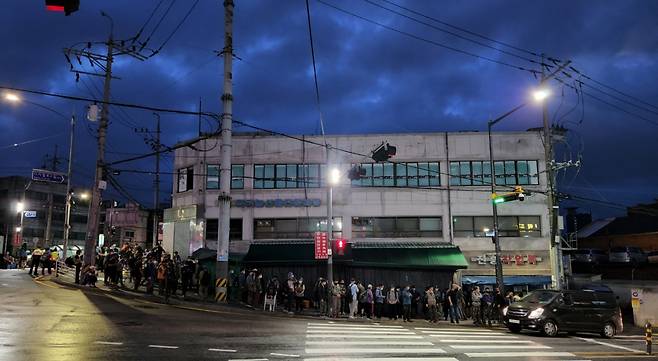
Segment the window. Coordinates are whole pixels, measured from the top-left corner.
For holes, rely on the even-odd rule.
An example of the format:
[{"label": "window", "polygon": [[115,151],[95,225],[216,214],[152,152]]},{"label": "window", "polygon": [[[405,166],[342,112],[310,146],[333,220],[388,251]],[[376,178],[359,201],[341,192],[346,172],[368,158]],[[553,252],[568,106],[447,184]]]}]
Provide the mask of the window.
[{"label": "window", "polygon": [[438,162],[423,162],[419,163],[413,162],[408,162],[404,163],[366,163],[358,164],[365,172],[365,176],[358,180],[352,180],[352,186],[371,187],[434,187],[440,185],[440,170]]},{"label": "window", "polygon": [[135,232],[133,231],[125,231],[124,233],[124,237],[129,238],[134,238]]},{"label": "window", "polygon": [[[254,239],[314,239],[314,232],[322,231],[326,231],[326,218],[283,218],[279,219],[254,219]],[[342,237],[342,217],[334,217],[332,228],[333,238],[338,238]]]},{"label": "window", "polygon": [[[534,185],[539,184],[539,178],[537,168],[537,161],[531,160],[522,160],[520,161],[498,161],[494,162],[494,169],[497,185]],[[482,161],[456,161],[450,163],[450,184],[466,186],[469,185],[489,185],[492,183],[490,162]]]},{"label": "window", "polygon": [[194,167],[188,167],[177,170],[177,174],[178,186],[178,193],[183,192],[194,189]]},{"label": "window", "polygon": [[[231,189],[244,189],[244,165],[240,164],[235,164],[231,166]],[[207,167],[206,185],[206,189],[219,189],[220,185],[219,180],[220,169],[219,165],[210,165],[210,163]]]},{"label": "window", "polygon": [[[498,216],[498,228],[500,237],[541,237],[540,216]],[[454,237],[488,237],[487,233],[493,231],[493,217],[489,216],[457,216],[453,218]]]},{"label": "window", "polygon": [[322,184],[321,177],[322,173],[320,164],[277,164],[258,165],[254,165],[254,189],[271,189],[275,188],[279,189],[292,188],[317,188]]},{"label": "window", "polygon": [[442,237],[442,223],[440,217],[352,217],[352,229],[353,237],[358,238],[377,238],[400,237]]},{"label": "window", "polygon": [[219,227],[218,220],[219,219],[206,219],[206,234],[205,239],[208,240],[214,240],[214,241],[218,240]]}]

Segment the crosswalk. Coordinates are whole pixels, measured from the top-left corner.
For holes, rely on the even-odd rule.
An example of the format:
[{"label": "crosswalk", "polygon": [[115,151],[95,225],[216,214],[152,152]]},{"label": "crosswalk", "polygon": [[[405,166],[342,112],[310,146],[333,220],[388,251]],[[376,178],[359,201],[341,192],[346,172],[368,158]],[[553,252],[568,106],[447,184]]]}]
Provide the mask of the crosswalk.
[{"label": "crosswalk", "polygon": [[500,360],[512,358],[514,360],[537,359],[557,361],[562,360],[575,361],[576,355],[569,352],[563,352],[531,340],[526,340],[502,330],[478,329],[463,327],[420,327],[326,321],[328,322],[307,322],[304,360],[313,361],[436,361],[485,360]]}]

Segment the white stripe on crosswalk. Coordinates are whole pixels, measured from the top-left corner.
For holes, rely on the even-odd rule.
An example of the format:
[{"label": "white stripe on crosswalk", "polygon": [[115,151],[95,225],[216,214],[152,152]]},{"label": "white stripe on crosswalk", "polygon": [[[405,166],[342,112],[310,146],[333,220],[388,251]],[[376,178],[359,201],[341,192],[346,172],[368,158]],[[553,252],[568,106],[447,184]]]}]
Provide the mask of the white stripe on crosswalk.
[{"label": "white stripe on crosswalk", "polygon": [[419,331],[423,333],[439,334],[443,334],[464,335],[502,335],[507,333],[495,332],[483,332],[477,331],[467,332],[445,331],[439,331],[436,330],[432,331]]},{"label": "white stripe on crosswalk", "polygon": [[333,333],[344,333],[347,331],[354,333],[361,334],[379,334],[402,335],[411,335],[416,334],[411,331],[405,330],[393,330],[389,331],[379,330],[307,330],[307,333],[311,334],[314,333],[332,334]]},{"label": "white stripe on crosswalk", "polygon": [[553,347],[542,345],[451,345],[450,347],[454,349],[484,349],[482,348],[491,349],[550,349]]},{"label": "white stripe on crosswalk", "polygon": [[305,358],[304,361],[459,361],[453,357],[384,357],[380,358],[376,357],[372,358],[354,357],[355,358],[345,357],[316,357],[312,358]]},{"label": "white stripe on crosswalk", "polygon": [[556,352],[534,351],[530,351],[526,352],[486,352],[470,353],[466,353],[467,356],[473,358],[482,358],[511,357],[572,357],[576,356],[572,353],[566,352]]},{"label": "white stripe on crosswalk", "polygon": [[433,345],[433,343],[428,341],[396,341],[392,340],[388,341],[376,341],[364,340],[362,341],[340,341],[337,344],[337,341],[307,341],[305,345],[330,345],[334,346],[338,344],[342,346],[366,345],[380,345],[403,346],[410,346]]},{"label": "white stripe on crosswalk", "polygon": [[338,327],[361,327],[368,326],[372,328],[403,328],[403,326],[399,325],[382,325],[368,324],[364,324],[356,323],[358,324],[342,323],[316,323],[310,322],[306,324],[309,326],[315,326]]},{"label": "white stripe on crosswalk", "polygon": [[348,334],[307,334],[306,337],[309,338],[345,338],[354,339],[358,338],[367,339],[422,339],[424,336],[414,335],[405,335],[407,334],[399,335],[392,335],[380,334],[376,335],[370,334],[356,334],[350,333]]},{"label": "white stripe on crosswalk", "polygon": [[457,335],[433,334],[429,334],[426,336],[435,337],[451,337],[456,338],[454,337],[465,338],[478,338],[497,339],[514,339],[519,338],[515,336],[501,335]]},{"label": "white stripe on crosswalk", "polygon": [[498,339],[494,340],[474,339],[462,340],[464,339],[440,339],[439,342],[446,343],[475,343],[479,344],[486,343],[505,343],[505,344],[509,343],[522,344],[520,343],[527,344],[533,344],[535,341],[525,340],[504,340]]},{"label": "white stripe on crosswalk", "polygon": [[309,348],[305,349],[306,354],[373,354],[377,353],[384,354],[393,354],[397,353],[410,354],[438,354],[447,353],[443,349],[437,348],[393,348],[389,349],[385,348],[350,348],[333,347],[329,348]]},{"label": "white stripe on crosswalk", "polygon": [[323,326],[308,326],[307,329],[312,330],[372,330],[380,332],[392,331],[397,332],[401,332],[405,331],[410,332],[414,331],[410,330],[398,328],[387,329],[383,328],[363,327],[345,327]]},{"label": "white stripe on crosswalk", "polygon": [[491,332],[493,331],[485,328],[479,328],[475,329],[469,328],[445,327],[429,327],[431,328],[423,327],[416,327],[413,329],[418,330],[440,331],[446,331],[467,332],[474,332],[472,331],[481,332]]}]

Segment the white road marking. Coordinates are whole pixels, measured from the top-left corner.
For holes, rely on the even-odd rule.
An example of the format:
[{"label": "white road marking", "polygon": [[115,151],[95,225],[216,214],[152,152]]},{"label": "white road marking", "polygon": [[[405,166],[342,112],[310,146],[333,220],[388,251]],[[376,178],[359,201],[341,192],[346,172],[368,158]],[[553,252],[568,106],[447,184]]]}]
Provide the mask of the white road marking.
[{"label": "white road marking", "polygon": [[229,349],[225,349],[209,348],[208,351],[217,352],[233,353],[237,352],[237,350]]},{"label": "white road marking", "polygon": [[314,357],[312,358],[305,358],[304,361],[459,361],[453,357]]},{"label": "white road marking", "polygon": [[438,342],[449,343],[475,343],[479,344],[486,343],[503,343],[508,344],[506,343],[523,344],[531,344],[535,343],[534,341],[526,340],[489,340],[471,339],[467,340],[459,339],[442,339]]},{"label": "white road marking", "polygon": [[362,341],[306,341],[306,345],[338,345],[342,346],[353,345],[384,345],[407,346],[426,346],[433,345],[433,343],[428,341],[376,341],[364,340]]},{"label": "white road marking", "polygon": [[488,335],[456,335],[434,334],[430,334],[426,336],[435,337],[446,337],[473,338],[477,338],[498,339],[514,339],[518,338],[517,336],[495,335],[490,336]]},{"label": "white road marking", "polygon": [[467,328],[462,328],[444,327],[438,328],[440,327],[433,327],[429,328],[423,327],[416,327],[413,329],[418,330],[440,331],[445,331],[466,332],[491,332],[493,331],[488,329],[482,328],[473,329]]},{"label": "white road marking", "polygon": [[176,346],[158,345],[148,345],[149,348],[154,348],[171,349],[177,349],[180,347]]},{"label": "white road marking", "polygon": [[[364,327],[346,327],[324,326],[308,326],[306,330],[343,330],[347,331],[354,330],[372,330],[378,332],[408,332],[413,333],[413,330],[399,329],[386,329],[382,328]],[[428,332],[430,331],[425,331]]]},{"label": "white road marking", "polygon": [[359,324],[341,323],[318,323],[310,322],[306,324],[309,326],[314,326],[337,327],[361,327],[368,326],[372,328],[403,328],[403,326],[399,325],[389,325],[369,324],[365,324],[357,323]]},{"label": "white road marking", "polygon": [[411,335],[416,334],[411,331],[403,330],[346,330],[307,330],[307,333],[311,334],[316,333],[328,334],[335,333],[341,334],[347,331],[356,333],[361,334],[378,334],[401,335]]},{"label": "white road marking", "polygon": [[571,357],[576,356],[572,353],[566,352],[556,352],[534,351],[527,352],[490,352],[470,353],[466,353],[467,357],[476,358],[484,357],[488,358],[503,357]]},{"label": "white road marking", "polygon": [[96,341],[93,343],[97,344],[108,345],[123,345],[123,342],[118,342],[100,341]]},{"label": "white road marking", "polygon": [[368,334],[370,335],[346,333],[344,334],[307,334],[306,337],[309,338],[347,338],[354,339],[358,338],[365,339],[422,339],[424,336],[416,335],[388,335],[384,334],[376,335]]},{"label": "white road marking", "polygon": [[456,349],[482,349],[484,348],[489,349],[550,349],[553,347],[542,345],[452,345],[451,348]]},{"label": "white road marking", "polygon": [[332,348],[319,348],[305,349],[305,354],[372,354],[376,353],[391,354],[395,353],[412,354],[430,354],[447,353],[443,349],[437,348],[397,348],[393,349],[377,348],[340,348],[334,347]]},{"label": "white road marking", "polygon": [[643,335],[615,335],[614,339],[615,338],[640,338],[644,340],[645,336]]},{"label": "white road marking", "polygon": [[439,334],[443,334],[462,335],[466,334],[471,335],[503,335],[508,333],[492,332],[486,332],[474,331],[466,333],[467,332],[446,331],[439,331],[436,330],[432,331],[419,331],[423,333]]},{"label": "white road marking", "polygon": [[299,355],[292,354],[274,353],[270,353],[270,355],[275,356],[283,357],[287,357],[296,358],[301,356]]},{"label": "white road marking", "polygon": [[230,359],[227,361],[268,361],[268,359],[266,358],[261,358],[257,359]]},{"label": "white road marking", "polygon": [[579,339],[584,341],[606,346],[613,348],[621,349],[624,350],[637,353],[643,353],[645,352],[639,350],[630,348],[628,347],[617,345],[588,338],[576,337],[571,337],[574,338]]}]

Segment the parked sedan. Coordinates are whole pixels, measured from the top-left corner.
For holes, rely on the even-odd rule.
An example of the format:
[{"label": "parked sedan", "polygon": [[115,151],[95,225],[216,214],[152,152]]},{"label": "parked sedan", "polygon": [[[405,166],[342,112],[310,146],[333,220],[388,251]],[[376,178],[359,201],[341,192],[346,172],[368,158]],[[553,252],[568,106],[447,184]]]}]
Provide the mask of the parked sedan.
[{"label": "parked sedan", "polygon": [[604,263],[608,261],[608,257],[604,251],[597,249],[577,249],[572,254],[572,258],[573,262],[578,263],[595,264],[599,264]]},{"label": "parked sedan", "polygon": [[628,246],[629,247],[615,247],[610,250],[609,257],[609,261],[613,263],[632,263],[636,264],[647,263],[647,256],[641,248]]},{"label": "parked sedan", "polygon": [[658,263],[658,251],[651,251],[653,252],[649,252],[647,256],[649,264],[650,263]]}]

